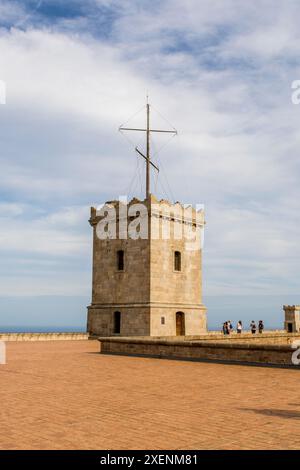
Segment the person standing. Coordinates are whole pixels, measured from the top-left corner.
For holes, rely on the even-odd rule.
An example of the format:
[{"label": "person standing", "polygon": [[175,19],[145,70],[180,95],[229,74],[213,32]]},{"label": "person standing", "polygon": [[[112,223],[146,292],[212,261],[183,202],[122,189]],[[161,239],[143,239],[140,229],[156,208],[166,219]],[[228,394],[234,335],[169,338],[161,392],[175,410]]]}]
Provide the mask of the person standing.
[{"label": "person standing", "polygon": [[264,328],[264,324],[262,320],[259,321],[258,329],[260,334],[263,333]]},{"label": "person standing", "polygon": [[237,333],[240,334],[242,333],[242,327],[243,329],[242,325],[242,321],[238,321],[237,326]]},{"label": "person standing", "polygon": [[228,323],[228,334],[231,334],[233,331],[233,326],[231,320],[230,320],[226,323]]},{"label": "person standing", "polygon": [[229,333],[229,327],[228,322],[225,322],[223,325],[223,331],[224,335],[228,335]]},{"label": "person standing", "polygon": [[250,325],[250,329],[252,334],[255,334],[256,332],[256,328],[257,330],[256,324],[254,320],[253,319]]}]

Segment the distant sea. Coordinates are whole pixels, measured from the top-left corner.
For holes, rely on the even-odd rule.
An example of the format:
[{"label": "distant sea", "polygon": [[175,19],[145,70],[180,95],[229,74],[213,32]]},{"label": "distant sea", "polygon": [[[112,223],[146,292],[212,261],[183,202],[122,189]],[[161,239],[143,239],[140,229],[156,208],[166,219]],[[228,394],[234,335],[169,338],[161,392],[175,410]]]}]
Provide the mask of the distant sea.
[{"label": "distant sea", "polygon": [[60,332],[65,333],[83,333],[87,332],[83,328],[71,326],[72,325],[66,326],[50,326],[52,325],[46,326],[11,326],[13,327],[6,326],[2,328],[0,324],[0,333],[52,333],[50,332],[56,333]]},{"label": "distant sea", "polygon": [[[26,326],[22,327],[0,327],[0,333],[61,333],[86,333],[86,330],[78,328],[69,326],[63,327],[50,326],[44,327],[31,327]],[[220,325],[214,325],[216,326],[209,325],[209,331],[221,331]],[[276,330],[283,329],[283,325],[276,327],[268,327],[267,330]]]}]

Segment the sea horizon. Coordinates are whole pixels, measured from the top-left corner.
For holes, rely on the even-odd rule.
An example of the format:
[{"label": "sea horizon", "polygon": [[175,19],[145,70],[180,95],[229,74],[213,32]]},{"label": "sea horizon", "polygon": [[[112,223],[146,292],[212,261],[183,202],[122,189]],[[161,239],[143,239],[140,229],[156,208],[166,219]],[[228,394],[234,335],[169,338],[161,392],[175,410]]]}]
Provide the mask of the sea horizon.
[{"label": "sea horizon", "polygon": [[[2,327],[0,325],[0,334],[15,333],[88,333],[84,328],[68,326],[29,326],[31,327],[26,326],[22,326],[18,327],[19,326],[7,327],[8,326]],[[209,332],[216,331],[222,331],[221,326],[210,326],[209,324],[208,329]],[[284,328],[281,326],[273,326],[265,329],[268,331],[282,330]],[[244,328],[244,331],[250,331],[250,328]]]}]

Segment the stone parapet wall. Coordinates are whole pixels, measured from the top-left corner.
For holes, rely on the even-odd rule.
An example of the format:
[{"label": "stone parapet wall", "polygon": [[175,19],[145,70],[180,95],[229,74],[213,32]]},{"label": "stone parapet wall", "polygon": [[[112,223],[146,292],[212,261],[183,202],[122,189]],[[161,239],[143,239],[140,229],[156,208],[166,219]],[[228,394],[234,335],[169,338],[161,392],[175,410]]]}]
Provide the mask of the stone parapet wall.
[{"label": "stone parapet wall", "polygon": [[[243,332],[241,335],[234,332],[229,335],[224,335],[223,333],[215,331],[211,331],[202,335],[195,335],[182,337],[178,336],[157,336],[152,339],[162,340],[183,341],[219,342],[229,343],[228,342],[267,344],[290,344],[296,340],[300,340],[300,333],[288,333],[283,330],[270,330],[261,334],[257,333],[254,335],[249,332]],[[146,339],[149,337],[145,336],[143,337],[139,337],[139,339]]]},{"label": "stone parapet wall", "polygon": [[85,340],[89,339],[88,333],[0,333],[0,341],[50,341],[65,340],[63,341],[70,340]]},{"label": "stone parapet wall", "polygon": [[191,340],[196,341],[209,341],[232,342],[244,343],[271,344],[290,344],[294,341],[300,338],[300,333],[288,333],[283,330],[275,330],[273,331],[266,331],[260,335],[259,333],[253,334],[249,332],[245,332],[241,334],[233,333],[229,335],[225,335],[221,333],[215,332],[211,332],[206,335],[186,337],[187,342]]},{"label": "stone parapet wall", "polygon": [[242,333],[238,334],[235,330],[229,335],[224,335],[222,331],[220,330],[208,330],[206,335],[213,336],[225,336],[230,337],[235,336],[239,336],[239,335],[243,336],[247,335],[248,336],[269,335],[280,335],[285,334],[287,333],[285,329],[277,329],[269,330],[265,329],[260,335],[258,332],[253,335],[250,330],[244,329]]},{"label": "stone parapet wall", "polygon": [[292,366],[292,355],[294,351],[289,344],[272,344],[242,343],[233,341],[229,342],[211,341],[178,340],[150,338],[104,338],[99,338],[100,344],[100,352],[103,354],[113,354],[143,356],[162,358],[168,358],[192,360],[205,360],[227,362],[237,362],[253,364],[279,365]]}]

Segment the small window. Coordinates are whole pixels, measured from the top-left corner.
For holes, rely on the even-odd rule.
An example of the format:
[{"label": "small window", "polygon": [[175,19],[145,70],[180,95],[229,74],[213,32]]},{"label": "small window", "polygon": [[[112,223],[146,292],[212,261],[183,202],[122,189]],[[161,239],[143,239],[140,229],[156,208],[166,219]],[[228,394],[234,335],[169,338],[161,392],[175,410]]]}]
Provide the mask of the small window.
[{"label": "small window", "polygon": [[124,269],[124,252],[123,250],[119,250],[118,252],[117,250],[117,268],[119,271],[123,271]]},{"label": "small window", "polygon": [[181,253],[179,251],[175,251],[174,256],[174,270],[177,271],[181,271]]},{"label": "small window", "polygon": [[161,317],[161,325],[165,325],[165,317]]},{"label": "small window", "polygon": [[116,334],[120,334],[121,330],[121,312],[116,311],[115,313],[114,311],[113,326],[113,333]]}]

